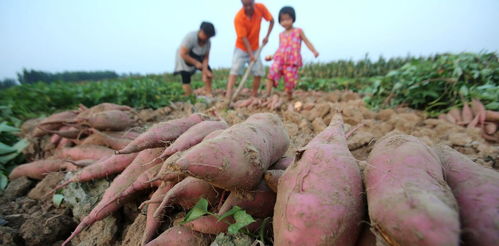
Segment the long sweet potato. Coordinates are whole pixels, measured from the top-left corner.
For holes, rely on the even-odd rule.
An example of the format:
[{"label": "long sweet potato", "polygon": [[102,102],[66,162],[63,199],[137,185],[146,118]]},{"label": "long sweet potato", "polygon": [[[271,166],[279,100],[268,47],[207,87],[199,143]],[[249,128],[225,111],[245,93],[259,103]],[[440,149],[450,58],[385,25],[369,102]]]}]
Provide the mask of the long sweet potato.
[{"label": "long sweet potato", "polygon": [[212,132],[216,130],[222,130],[228,127],[227,123],[223,121],[204,121],[193,126],[186,131],[181,135],[168,147],[164,151],[160,158],[166,158],[171,155],[177,152],[186,150],[195,145],[199,143],[208,135]]},{"label": "long sweet potato", "polygon": [[110,148],[114,150],[119,150],[123,148],[129,144],[133,140],[126,138],[124,138],[114,137],[99,131],[95,129],[90,129],[92,130],[89,130],[92,134],[81,142],[82,145],[87,144],[91,144],[105,146]]},{"label": "long sweet potato", "polygon": [[462,123],[465,125],[469,124],[473,119],[473,114],[468,104],[468,102],[463,102],[462,117]]},{"label": "long sweet potato", "polygon": [[213,205],[217,201],[220,194],[221,194],[220,190],[216,189],[209,183],[203,180],[192,177],[187,177],[170,189],[157,209],[154,215],[156,217],[162,216],[161,212],[165,206],[171,204],[175,203],[180,205],[185,209],[190,209],[198,202],[200,198],[204,198],[208,200],[209,203]]},{"label": "long sweet potato", "polygon": [[[216,235],[225,232],[227,232],[229,225],[235,223],[233,216],[227,217],[220,221],[218,221],[218,218],[212,215],[206,215],[208,216],[203,216],[197,219],[187,223],[183,226],[190,228],[194,231],[199,232],[206,234]],[[262,219],[255,219],[256,221],[248,225],[247,228],[250,232],[254,232],[258,229],[262,222]]]},{"label": "long sweet potato", "polygon": [[231,209],[235,206],[238,206],[245,210],[247,213],[257,218],[262,218],[271,217],[273,213],[276,199],[276,194],[262,181],[258,186],[255,191],[239,193],[237,192],[231,192],[225,201],[220,209],[218,214],[222,215]]},{"label": "long sweet potato", "polygon": [[51,172],[55,172],[63,170],[69,171],[73,171],[78,169],[78,167],[72,164],[60,159],[49,159],[45,160],[40,160],[20,165],[13,169],[9,175],[9,179],[13,180],[14,179],[24,176],[34,179],[40,180],[44,178],[47,174]]},{"label": "long sweet potato", "polygon": [[363,190],[361,176],[357,161],[349,151],[343,125],[341,114],[335,114],[329,126],[313,139],[302,149],[298,151],[295,161],[285,172],[279,180],[277,198],[273,219],[274,237],[274,245],[355,245],[360,229],[360,223],[364,215],[364,201],[362,197]]},{"label": "long sweet potato", "polygon": [[160,163],[158,162],[151,162],[157,158],[164,149],[165,148],[155,148],[153,149],[148,149],[140,152],[134,160],[121,174],[116,177],[108,188],[104,193],[102,198],[98,204],[93,208],[89,215],[84,218],[70,236],[64,241],[63,246],[70,242],[72,238],[73,238],[86,228],[90,226],[97,221],[106,217],[121,207],[123,203],[117,199],[119,197],[120,193],[127,189],[137,178],[144,171]]},{"label": "long sweet potato", "polygon": [[115,110],[126,111],[130,111],[134,110],[132,108],[128,106],[115,104],[111,103],[102,103],[97,105],[96,105],[88,109],[83,108],[77,118],[79,119],[83,119],[88,117],[93,114],[102,112],[106,111]]},{"label": "long sweet potato", "polygon": [[484,105],[477,99],[473,99],[471,103],[471,107],[474,114],[474,115],[479,117],[479,122],[480,126],[483,126],[486,116],[486,111]]},{"label": "long sweet potato", "polygon": [[74,127],[64,126],[62,127],[58,130],[52,130],[46,129],[42,126],[39,127],[39,128],[48,133],[54,134],[59,136],[62,137],[70,139],[75,139],[79,137],[80,137],[83,132],[83,131],[79,129]]},{"label": "long sweet potato", "polygon": [[209,238],[200,233],[195,232],[188,228],[183,226],[175,226],[170,228],[164,232],[158,237],[152,241],[145,245],[148,246],[208,246],[210,242]]},{"label": "long sweet potato", "polygon": [[125,111],[117,110],[108,110],[110,111],[105,111],[89,115],[89,116],[79,120],[79,124],[87,124],[91,127],[100,130],[104,130],[119,131],[124,130],[133,126],[136,122],[130,113]]},{"label": "long sweet potato", "polygon": [[82,145],[68,148],[64,148],[56,152],[55,156],[56,156],[62,159],[67,159],[76,160],[91,159],[98,160],[107,157],[112,156],[115,152],[111,149],[103,146],[93,145]]},{"label": "long sweet potato", "polygon": [[[153,216],[160,203],[149,203],[147,207],[147,215],[145,227],[144,232],[142,239],[142,245],[144,245],[151,241],[157,233],[159,228],[161,225],[162,218],[157,218]],[[155,200],[162,198],[175,184],[170,182],[163,182],[158,188],[152,195],[150,199]]]},{"label": "long sweet potato", "polygon": [[149,148],[164,147],[168,141],[171,141],[177,138],[191,127],[200,122],[205,120],[206,116],[199,114],[193,114],[189,116],[181,119],[178,119],[159,123],[154,125],[147,131],[140,135],[124,148],[116,152],[118,154],[126,154],[140,151]]},{"label": "long sweet potato", "polygon": [[223,189],[234,191],[243,190],[249,191],[256,187],[262,179],[263,173],[267,170],[270,165],[280,159],[286,151],[289,145],[289,139],[282,122],[277,115],[268,113],[258,113],[251,116],[245,121],[239,124],[234,125],[224,131],[214,138],[203,141],[185,152],[181,158],[173,165],[180,170],[192,176],[207,180],[212,184]]},{"label": "long sweet potato", "polygon": [[390,134],[379,140],[374,146],[368,158],[368,164],[364,171],[364,178],[367,194],[369,214],[374,232],[389,245],[459,245],[459,221],[456,201],[449,187],[444,181],[440,160],[434,151],[417,138],[411,136],[395,134]]},{"label": "long sweet potato", "polygon": [[103,158],[91,165],[87,166],[80,170],[73,176],[67,180],[57,186],[54,190],[60,189],[66,186],[71,183],[78,182],[84,182],[109,176],[118,173],[122,171],[133,162],[136,157],[137,157],[138,153],[131,153],[133,154],[121,155],[114,155],[107,157]]},{"label": "long sweet potato", "polygon": [[40,137],[46,134],[47,134],[47,132],[43,130],[44,129],[52,130],[56,130],[63,126],[63,123],[67,121],[71,121],[75,119],[77,117],[78,113],[77,111],[66,111],[58,113],[57,113],[50,116],[41,121],[38,125],[39,126],[43,127],[43,129],[38,128],[40,127],[35,128],[33,132],[33,136],[36,137]]},{"label": "long sweet potato", "polygon": [[445,178],[458,202],[463,234],[464,245],[474,245],[478,246],[495,245],[499,242],[499,215],[498,211],[499,201],[499,172],[488,168],[483,167],[475,163],[467,157],[456,151],[446,146],[439,146],[435,149],[442,162]]}]

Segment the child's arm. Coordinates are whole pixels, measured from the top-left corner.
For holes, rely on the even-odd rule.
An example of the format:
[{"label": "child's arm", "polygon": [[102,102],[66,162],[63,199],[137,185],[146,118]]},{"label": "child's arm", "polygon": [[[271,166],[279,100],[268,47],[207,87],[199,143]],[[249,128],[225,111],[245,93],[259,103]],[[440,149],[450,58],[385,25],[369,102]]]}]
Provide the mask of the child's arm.
[{"label": "child's arm", "polygon": [[303,29],[300,33],[300,36],[303,41],[309,49],[314,55],[316,57],[320,56],[319,55],[319,54],[312,44],[305,35],[303,31]]}]

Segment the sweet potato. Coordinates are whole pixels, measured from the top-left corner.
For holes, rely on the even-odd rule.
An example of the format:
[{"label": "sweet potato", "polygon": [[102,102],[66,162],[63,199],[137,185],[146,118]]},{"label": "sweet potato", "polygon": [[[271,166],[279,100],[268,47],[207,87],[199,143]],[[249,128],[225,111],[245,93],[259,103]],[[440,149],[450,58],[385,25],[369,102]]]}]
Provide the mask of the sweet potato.
[{"label": "sweet potato", "polygon": [[150,168],[137,177],[137,178],[127,189],[120,193],[119,197],[116,199],[124,199],[130,196],[136,192],[144,190],[150,188],[157,187],[161,184],[161,180],[160,180],[153,182],[149,182],[157,173],[161,167],[161,165],[157,165],[155,166]]},{"label": "sweet potato", "polygon": [[[142,245],[144,245],[151,241],[157,233],[159,228],[161,225],[161,218],[157,218],[153,216],[160,203],[149,203],[147,207],[147,215],[145,227],[144,232],[142,239]],[[152,195],[150,199],[155,200],[162,198],[176,183],[167,182],[161,184],[158,188]]]},{"label": "sweet potato", "polygon": [[473,114],[471,110],[468,105],[468,102],[463,102],[462,117],[462,123],[465,125],[469,124],[473,119]]},{"label": "sweet potato", "polygon": [[228,127],[227,123],[223,121],[203,121],[193,126],[186,131],[181,135],[168,147],[164,151],[160,158],[164,159],[173,154],[177,152],[186,150],[195,145],[199,143],[208,135],[212,132],[216,130],[222,130]]},{"label": "sweet potato", "polygon": [[499,122],[499,112],[488,110],[486,110],[486,121],[497,122]]},{"label": "sweet potato", "polygon": [[277,115],[268,113],[258,113],[251,116],[245,121],[235,125],[225,130],[214,138],[203,141],[185,152],[181,158],[176,162],[174,166],[189,175],[203,179],[220,188],[232,191],[251,190],[257,186],[261,180],[264,172],[273,163],[280,159],[286,151],[289,145],[289,139],[282,122]]},{"label": "sweet potato", "polygon": [[456,201],[449,187],[444,181],[440,160],[434,151],[417,138],[411,136],[395,134],[390,134],[379,140],[374,146],[368,158],[368,164],[364,171],[364,178],[367,194],[369,214],[374,232],[382,238],[390,245],[459,245],[459,219]]},{"label": "sweet potato", "polygon": [[364,201],[362,197],[363,190],[361,176],[357,161],[349,151],[343,125],[341,114],[335,114],[331,120],[330,125],[309,142],[304,148],[299,150],[294,163],[287,168],[285,172],[279,180],[277,198],[273,217],[274,239],[275,245],[355,245],[360,229],[360,223],[364,215]]},{"label": "sweet potato", "polygon": [[274,192],[277,193],[278,181],[280,177],[284,174],[285,170],[267,170],[265,173],[264,178],[265,182],[270,189]]},{"label": "sweet potato", "polygon": [[476,115],[473,119],[467,126],[468,129],[471,129],[477,127],[478,123],[479,123],[480,115]]},{"label": "sweet potato", "polygon": [[57,146],[61,139],[62,138],[58,135],[54,134],[50,137],[50,143],[51,143],[55,146]]},{"label": "sweet potato", "polygon": [[484,129],[485,133],[490,135],[494,134],[497,130],[497,124],[492,122],[486,122],[484,126]]},{"label": "sweet potato", "polygon": [[270,169],[281,170],[286,170],[288,166],[290,166],[294,161],[295,157],[288,157],[284,156],[280,159],[270,167]]},{"label": "sweet potato", "polygon": [[90,129],[92,130],[88,130],[93,134],[83,140],[81,144],[83,145],[86,144],[91,144],[105,146],[110,148],[114,150],[119,150],[123,148],[129,144],[133,140],[126,138],[122,138],[114,137],[99,131],[95,129]]},{"label": "sweet potato", "polygon": [[453,124],[456,124],[457,122],[455,118],[453,118],[453,116],[451,114],[447,113],[446,116],[447,121],[448,121]]},{"label": "sweet potato", "polygon": [[206,136],[203,140],[203,141],[206,140],[214,138],[223,132],[223,130],[216,130],[212,132]]},{"label": "sweet potato", "polygon": [[140,151],[149,148],[164,147],[168,141],[171,141],[177,138],[191,127],[200,122],[205,120],[206,116],[199,114],[193,114],[189,116],[181,119],[178,119],[159,123],[154,125],[147,131],[139,136],[124,148],[116,152],[118,154],[126,154]]},{"label": "sweet potato", "polygon": [[77,128],[73,127],[66,126],[62,127],[58,130],[52,130],[46,129],[42,126],[39,127],[39,128],[48,133],[54,134],[65,138],[71,139],[75,139],[79,137],[80,137],[83,132],[83,131]]},{"label": "sweet potato", "polygon": [[[160,163],[158,162],[150,162],[158,157],[165,148],[155,148],[146,150],[140,152],[134,160],[121,174],[116,177],[108,188],[104,193],[102,198],[98,204],[93,208],[89,215],[84,218],[70,236],[64,241],[63,246],[70,242],[72,238],[73,238],[86,228],[90,226],[97,221],[106,217],[111,214],[122,206],[121,201],[117,200],[121,192],[127,189],[137,178],[142,172]],[[150,163],[148,164],[144,166],[145,163]]]},{"label": "sweet potato", "polygon": [[462,122],[461,114],[459,109],[457,108],[453,108],[447,113],[450,115],[454,118],[456,122]]},{"label": "sweet potato", "polygon": [[73,171],[78,169],[78,167],[72,164],[60,159],[49,159],[45,160],[40,160],[20,165],[14,168],[9,175],[9,179],[13,180],[14,179],[24,176],[34,179],[40,180],[44,178],[47,174],[51,172],[55,172],[63,170],[68,171]]},{"label": "sweet potato", "polygon": [[162,180],[166,182],[169,181],[174,181],[175,176],[178,182],[184,178],[185,178],[185,174],[179,172],[172,169],[173,164],[182,156],[182,152],[178,152],[168,157],[163,163],[160,170],[156,176],[152,179],[150,180],[151,182],[157,180]]},{"label": "sweet potato", "polygon": [[165,196],[154,215],[156,217],[162,216],[161,212],[165,206],[173,203],[178,204],[185,209],[190,209],[198,202],[200,198],[204,198],[208,200],[209,204],[215,204],[220,193],[220,191],[212,186],[211,184],[203,180],[192,177],[187,177],[178,183],[171,189],[168,192]]},{"label": "sweet potato", "polygon": [[[229,225],[235,223],[235,221],[231,215],[231,217],[227,217],[220,221],[216,217],[212,215],[204,216],[197,219],[187,223],[183,226],[190,228],[194,231],[199,232],[206,234],[210,234],[215,235],[225,232],[227,232]],[[256,221],[248,225],[247,228],[250,232],[254,232],[258,229],[262,222],[262,219],[255,219]]]},{"label": "sweet potato", "polygon": [[220,209],[218,214],[222,215],[231,209],[235,206],[238,206],[245,210],[249,214],[257,218],[264,218],[272,216],[276,199],[276,194],[262,181],[258,186],[255,191],[239,193],[237,192],[231,192],[225,201]]},{"label": "sweet potato", "polygon": [[67,180],[57,186],[54,191],[62,188],[66,186],[71,183],[78,182],[85,182],[96,179],[102,178],[118,173],[122,171],[134,161],[138,154],[133,152],[132,154],[122,155],[112,155],[108,157],[104,157],[93,164],[85,167],[77,172],[76,174]]},{"label": "sweet potato", "polygon": [[130,111],[134,110],[131,107],[123,105],[119,105],[111,103],[102,103],[89,108],[82,108],[82,113],[81,111],[77,118],[82,119],[88,117],[93,114],[102,112],[106,111],[115,110],[126,111]]},{"label": "sweet potato", "polygon": [[98,160],[107,157],[111,156],[115,153],[113,150],[106,147],[95,145],[81,145],[74,147],[68,148],[64,148],[56,152],[55,156],[56,156],[62,159],[80,160],[87,159],[91,159]]},{"label": "sweet potato", "polygon": [[87,124],[91,127],[100,130],[104,130],[121,131],[133,126],[137,122],[133,118],[131,114],[128,112],[117,110],[108,110],[110,111],[105,111],[89,115],[88,117],[82,118],[77,123],[83,124]]},{"label": "sweet potato", "polygon": [[[38,125],[43,127],[43,129],[54,130],[58,129],[63,126],[63,123],[67,121],[71,121],[75,119],[77,117],[78,113],[77,111],[65,111],[63,112],[57,113],[50,116],[41,121]],[[47,134],[48,133],[38,127],[34,129],[33,136],[36,137],[40,137]]]},{"label": "sweet potato", "polygon": [[479,121],[480,126],[483,126],[486,116],[486,111],[484,105],[477,99],[473,99],[471,103],[471,107],[474,114],[474,115],[479,117]]},{"label": "sweet potato", "polygon": [[183,226],[175,226],[170,228],[164,232],[158,237],[152,241],[145,245],[148,246],[209,246],[210,242],[209,238],[200,233],[195,232],[188,228]]},{"label": "sweet potato", "polygon": [[463,234],[464,245],[477,245],[475,246],[496,245],[499,241],[499,232],[498,228],[499,216],[498,210],[499,200],[499,172],[479,165],[475,163],[466,156],[446,146],[439,146],[435,149],[442,163],[445,177],[452,191],[458,202]]}]

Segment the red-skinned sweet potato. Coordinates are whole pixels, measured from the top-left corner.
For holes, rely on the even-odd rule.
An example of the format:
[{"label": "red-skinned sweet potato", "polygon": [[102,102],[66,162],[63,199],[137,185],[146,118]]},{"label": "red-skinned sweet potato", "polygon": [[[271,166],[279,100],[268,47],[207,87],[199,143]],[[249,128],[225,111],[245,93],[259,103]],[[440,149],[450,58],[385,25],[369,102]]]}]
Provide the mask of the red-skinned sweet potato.
[{"label": "red-skinned sweet potato", "polygon": [[9,175],[9,179],[13,180],[14,179],[24,176],[34,179],[40,180],[44,178],[47,174],[51,172],[55,172],[63,170],[68,171],[73,171],[78,169],[78,167],[72,164],[60,159],[49,159],[45,160],[40,160],[20,165],[13,169]]},{"label": "red-skinned sweet potato", "polygon": [[497,244],[499,241],[498,225],[499,219],[498,207],[499,203],[499,173],[494,170],[480,166],[462,154],[446,146],[439,146],[435,149],[442,163],[445,177],[452,191],[458,202],[463,234],[464,245],[484,246]]},{"label": "red-skinned sweet potato", "polygon": [[262,181],[258,186],[255,191],[239,193],[235,192],[231,192],[223,204],[218,213],[220,215],[222,215],[231,209],[235,206],[238,206],[243,209],[249,214],[257,218],[262,218],[271,217],[273,213],[276,199],[276,194]]},{"label": "red-skinned sweet potato", "polygon": [[166,143],[175,139],[185,132],[191,127],[207,118],[203,115],[199,114],[193,114],[189,116],[181,119],[178,119],[159,123],[154,125],[147,131],[142,134],[135,139],[128,145],[124,148],[118,151],[117,150],[117,154],[124,154],[136,152],[149,148],[162,147],[166,146]]},{"label": "red-skinned sweet potato", "polygon": [[195,232],[188,228],[183,226],[175,226],[170,228],[164,232],[157,238],[145,245],[148,246],[208,246],[210,242],[209,238],[200,233]]},{"label": "red-skinned sweet potato", "polygon": [[279,180],[277,198],[273,219],[274,237],[274,245],[355,245],[360,229],[360,223],[364,215],[364,201],[362,197],[363,190],[361,176],[357,161],[349,151],[343,125],[343,121],[340,114],[335,114],[329,126],[307,144],[304,148],[299,150],[294,163],[287,168],[285,172]]},{"label": "red-skinned sweet potato", "polygon": [[440,160],[434,151],[416,137],[398,134],[390,134],[379,140],[375,145],[368,158],[368,164],[364,171],[364,178],[367,194],[369,213],[373,230],[390,245],[459,245],[459,220],[456,200],[452,194],[451,190],[444,180]]},{"label": "red-skinned sweet potato", "polygon": [[193,126],[186,131],[175,140],[171,145],[167,147],[163,153],[160,158],[164,159],[173,154],[177,152],[186,150],[195,145],[199,143],[208,135],[212,132],[216,130],[222,130],[228,127],[227,123],[223,121],[203,121]]},{"label": "red-skinned sweet potato", "polygon": [[175,167],[189,175],[203,179],[220,188],[233,191],[244,190],[249,191],[256,187],[262,179],[263,174],[268,168],[273,163],[280,159],[286,151],[289,145],[289,139],[282,122],[277,115],[268,113],[258,113],[251,116],[245,121],[239,124],[234,125],[224,131],[214,138],[203,141],[185,152],[179,160],[175,163]]}]

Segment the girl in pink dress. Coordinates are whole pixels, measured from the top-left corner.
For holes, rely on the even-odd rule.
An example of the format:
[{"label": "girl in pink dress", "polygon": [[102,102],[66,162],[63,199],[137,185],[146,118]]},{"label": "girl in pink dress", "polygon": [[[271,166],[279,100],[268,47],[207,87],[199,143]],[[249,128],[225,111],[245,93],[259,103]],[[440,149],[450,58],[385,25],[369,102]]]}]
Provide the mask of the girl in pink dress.
[{"label": "girl in pink dress", "polygon": [[296,17],[295,11],[292,7],[286,6],[281,9],[279,13],[279,24],[285,28],[285,30],[279,34],[280,44],[278,49],[273,56],[266,57],[266,61],[274,60],[274,61],[270,68],[266,88],[266,96],[271,96],[272,87],[277,87],[278,84],[281,77],[284,77],[284,87],[289,99],[292,99],[293,90],[297,84],[298,80],[298,69],[302,66],[301,47],[301,42],[303,41],[314,55],[317,58],[319,54],[311,43],[307,38],[301,28],[293,27]]}]

